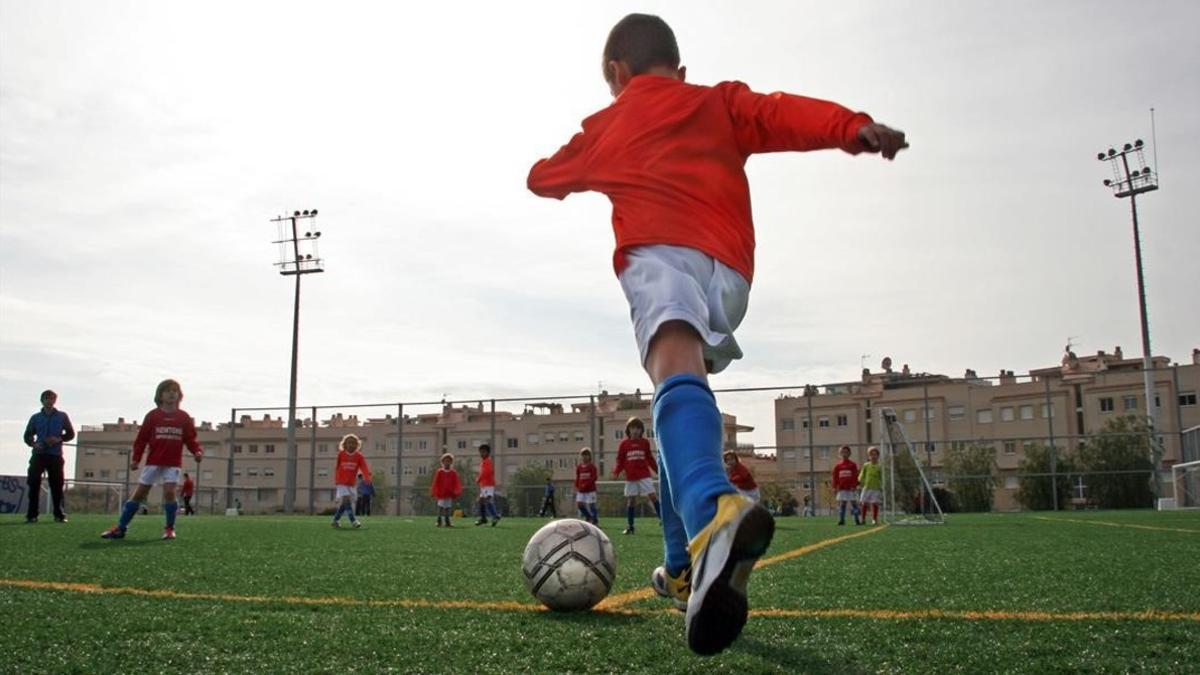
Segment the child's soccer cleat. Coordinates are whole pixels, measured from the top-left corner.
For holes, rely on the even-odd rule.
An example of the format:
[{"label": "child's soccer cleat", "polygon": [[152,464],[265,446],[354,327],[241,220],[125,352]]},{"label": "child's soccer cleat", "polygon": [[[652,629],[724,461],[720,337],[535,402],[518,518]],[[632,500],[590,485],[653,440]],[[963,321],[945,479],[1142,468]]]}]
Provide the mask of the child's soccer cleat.
[{"label": "child's soccer cleat", "polygon": [[359,520],[355,520],[352,524],[355,529],[359,529],[363,527],[362,522]]},{"label": "child's soccer cleat", "polygon": [[176,538],[175,532],[173,528],[168,527],[165,528],[161,538],[164,540],[172,540]]},{"label": "child's soccer cleat", "polygon": [[486,518],[482,518],[476,521],[475,522],[475,526],[480,526],[488,524],[488,522]]},{"label": "child's soccer cleat", "polygon": [[491,523],[492,528],[493,527],[497,526],[500,521],[500,517],[496,517]]},{"label": "child's soccer cleat", "polygon": [[633,526],[629,526],[622,531],[622,534],[627,535],[631,535],[635,534],[635,529]]},{"label": "child's soccer cleat", "polygon": [[62,516],[60,517],[55,517],[55,522],[58,523],[64,523],[64,524],[69,522],[68,518],[66,516]]},{"label": "child's soccer cleat", "polygon": [[767,550],[774,533],[774,520],[766,509],[736,492],[719,496],[716,514],[712,520],[689,544],[692,573],[692,582],[685,623],[689,648],[700,655],[711,655],[725,650],[739,635],[748,617],[747,583],[755,562]]},{"label": "child's soccer cleat", "polygon": [[101,538],[108,539],[123,539],[126,533],[125,530],[116,525],[101,534]]},{"label": "child's soccer cleat", "polygon": [[341,527],[340,522],[335,520],[331,524],[333,528],[338,529]]},{"label": "child's soccer cleat", "polygon": [[664,566],[659,566],[652,572],[651,584],[655,592],[661,597],[670,599],[676,609],[686,613],[690,589],[691,572],[690,568],[684,570],[678,578],[671,577]]}]

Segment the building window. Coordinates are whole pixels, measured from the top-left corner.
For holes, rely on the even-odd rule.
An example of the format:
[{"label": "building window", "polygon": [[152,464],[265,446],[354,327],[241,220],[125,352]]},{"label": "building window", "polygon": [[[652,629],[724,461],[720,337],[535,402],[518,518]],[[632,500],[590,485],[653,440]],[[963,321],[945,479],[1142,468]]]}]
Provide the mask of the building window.
[{"label": "building window", "polygon": [[259,474],[259,470],[256,468],[248,468],[246,471],[247,476],[252,477],[257,477]]},{"label": "building window", "polygon": [[551,459],[547,459],[545,460],[544,461],[544,466],[549,469],[553,469],[553,460]]},{"label": "building window", "polygon": [[[403,448],[406,450],[410,450],[413,448],[413,444],[411,440],[405,440],[403,443]],[[321,451],[324,452],[324,450]]]},{"label": "building window", "polygon": [[[381,452],[386,450],[385,443],[380,441],[376,441],[374,445],[375,452]],[[273,453],[273,450],[268,451]],[[267,446],[270,447],[272,446]]]},{"label": "building window", "polygon": [[1003,453],[1007,455],[1012,455],[1016,454],[1016,441],[1005,441],[1003,444]]},{"label": "building window", "polygon": [[512,449],[519,448],[519,439],[515,438],[506,438],[506,447]]},{"label": "building window", "polygon": [[916,413],[915,409],[907,409],[903,411],[903,421],[910,423],[915,422],[916,418]]},{"label": "building window", "polygon": [[240,454],[244,451],[241,444],[236,444],[233,450],[234,454]]},{"label": "building window", "polygon": [[266,468],[267,469],[263,469],[263,476],[266,477],[271,477],[275,476],[275,472],[274,469]]},{"label": "building window", "polygon": [[276,446],[273,444],[264,444],[264,450],[265,454],[274,454],[276,451]]},{"label": "building window", "polygon": [[925,420],[936,420],[935,412],[935,408],[929,407],[931,408],[925,408]]},{"label": "building window", "polygon": [[1114,412],[1114,399],[1110,397],[1103,397],[1099,399],[1100,412],[1105,413]]},{"label": "building window", "polygon": [[94,478],[94,471],[90,470],[85,470],[84,473],[84,477],[87,478]]},{"label": "building window", "polygon": [[257,454],[258,452],[258,445],[256,444],[250,444],[248,447],[248,452],[251,454]]},{"label": "building window", "polygon": [[809,447],[804,447],[802,453],[802,457],[805,459],[809,459],[811,456],[811,448]]},{"label": "building window", "polygon": [[965,410],[964,406],[958,405],[952,405],[948,409],[949,418],[953,420],[962,419],[965,415]]},{"label": "building window", "polygon": [[428,449],[428,439],[422,439],[418,441],[418,449],[423,450]]},{"label": "building window", "polygon": [[823,416],[818,418],[818,426],[821,428],[827,428],[831,425],[828,417]]},{"label": "building window", "polygon": [[555,440],[555,433],[545,433],[543,437],[546,443],[553,443]]},{"label": "building window", "polygon": [[532,433],[527,435],[527,445],[538,445],[540,441],[540,437],[537,433]]},{"label": "building window", "polygon": [[422,465],[418,467],[418,475],[425,475],[426,473],[427,468],[423,465]]},{"label": "building window", "polygon": [[583,442],[585,437],[584,433],[581,431],[574,431],[574,440],[577,442]]},{"label": "building window", "polygon": [[1010,422],[1015,420],[1014,412],[1014,408],[1006,406],[1000,408],[1000,417],[1002,422]]},{"label": "building window", "polygon": [[570,434],[567,432],[560,432],[557,439],[561,442],[568,442],[570,439]]},{"label": "building window", "polygon": [[1054,417],[1054,411],[1053,407],[1049,404],[1041,404],[1041,416],[1044,418],[1050,418]]},{"label": "building window", "polygon": [[796,458],[796,454],[794,450],[787,450],[783,452],[783,460],[793,460]]},{"label": "building window", "polygon": [[1023,420],[1034,420],[1034,410],[1033,405],[1021,405],[1019,409],[1020,419]]},{"label": "building window", "polygon": [[818,448],[819,452],[819,458],[822,460],[828,460],[830,456],[831,448],[830,446],[821,446]]},{"label": "building window", "polygon": [[848,415],[842,414],[836,415],[836,423],[838,427],[844,427],[848,426]]},{"label": "building window", "polygon": [[[318,452],[324,454],[329,452],[330,448],[329,443],[322,443],[318,445]],[[406,447],[411,447],[411,443],[406,441]]]},{"label": "building window", "polygon": [[1127,395],[1123,397],[1123,409],[1127,411],[1136,410],[1137,406],[1137,397],[1134,395]]},{"label": "building window", "polygon": [[1194,390],[1190,392],[1181,392],[1178,397],[1178,404],[1183,407],[1197,406],[1197,394]]},{"label": "building window", "polygon": [[234,476],[237,477],[241,476],[243,472],[239,469],[235,469],[233,473]]},{"label": "building window", "polygon": [[809,427],[809,420],[806,418],[801,421],[801,428],[804,429],[808,429]]},{"label": "building window", "polygon": [[977,422],[981,424],[989,424],[993,422],[992,409],[981,409],[977,411]]},{"label": "building window", "polygon": [[781,430],[794,430],[795,426],[795,422],[793,418],[781,418]]},{"label": "building window", "polygon": [[613,435],[614,439],[618,440],[622,440],[624,437],[624,430],[620,428],[614,429],[614,433]]},{"label": "building window", "polygon": [[89,448],[84,451],[86,456],[94,456],[96,453],[94,449]]},{"label": "building window", "polygon": [[457,441],[456,446],[457,449],[462,450],[466,449],[467,443],[465,439],[461,439]]},{"label": "building window", "polygon": [[964,451],[967,445],[965,441],[953,441],[951,445],[953,451],[960,452]]}]

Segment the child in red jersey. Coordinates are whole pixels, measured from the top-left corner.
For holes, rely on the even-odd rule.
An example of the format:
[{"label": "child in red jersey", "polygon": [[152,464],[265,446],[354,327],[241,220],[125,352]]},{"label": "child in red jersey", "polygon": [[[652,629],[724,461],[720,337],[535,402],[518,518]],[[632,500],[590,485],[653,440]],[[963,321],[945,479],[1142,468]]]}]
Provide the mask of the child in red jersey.
[{"label": "child in red jersey", "polygon": [[859,483],[859,470],[857,464],[850,458],[852,449],[844,444],[840,449],[841,460],[834,467],[832,471],[832,484],[835,491],[839,514],[838,526],[845,525],[845,518],[848,505],[852,505],[855,524],[859,524],[858,515],[856,489]]},{"label": "child in red jersey", "polygon": [[651,502],[657,515],[661,518],[660,504],[655,490],[653,478],[658,469],[648,440],[643,437],[645,430],[644,424],[638,417],[631,417],[627,422],[625,429],[625,438],[620,445],[613,475],[617,478],[623,471],[627,477],[624,493],[627,503],[626,510],[628,525],[623,534],[631,535],[635,533],[634,523],[637,498],[643,495]]},{"label": "child in red jersey", "polygon": [[353,434],[347,434],[342,439],[339,445],[335,474],[336,498],[339,504],[332,521],[332,527],[340,528],[340,520],[343,514],[347,514],[354,528],[362,528],[362,523],[355,517],[354,502],[357,495],[356,479],[361,474],[366,484],[371,483],[371,473],[365,457],[359,450],[361,443],[359,438]]},{"label": "child in red jersey", "polygon": [[492,519],[491,524],[494,528],[500,520],[495,504],[495,489],[496,483],[493,463],[490,454],[490,444],[481,444],[478,449],[481,460],[479,471],[476,481],[479,488],[478,506],[479,512],[479,520],[474,524],[478,526],[487,524],[489,514]]},{"label": "child in red jersey", "polygon": [[431,483],[431,495],[436,501],[438,509],[437,527],[443,527],[443,518],[445,527],[452,527],[451,518],[453,501],[461,496],[462,486],[459,476],[453,467],[453,455],[445,452],[440,459],[441,467],[437,470]]},{"label": "child in red jersey", "polygon": [[745,584],[756,559],[765,552],[773,535],[774,521],[763,507],[738,494],[721,467],[723,422],[706,378],[742,355],[733,334],[745,314],[753,271],[754,233],[745,163],[751,154],[838,148],[850,154],[877,152],[890,161],[906,144],[904,134],[834,103],[786,94],[759,95],[737,81],[708,86],[687,85],[674,33],[660,17],[632,13],[610,31],[602,59],[603,74],[615,101],[583,121],[582,130],[552,156],[533,164],[527,187],[540,196],[562,199],[572,192],[599,191],[611,199],[616,243],[613,265],[629,303],[642,364],[655,385],[654,420],[663,467],[661,482],[666,568],[671,578],[682,579],[690,566],[686,630],[689,647],[702,655],[720,652],[739,635],[748,615]]},{"label": "child in red jersey", "polygon": [[194,482],[186,471],[183,475],[183,480],[180,493],[184,503],[184,511],[185,515],[196,515],[191,503],[192,497],[194,496],[195,486]]},{"label": "child in red jersey", "polygon": [[577,508],[584,520],[598,526],[597,494],[596,485],[598,470],[592,459],[591,448],[585,447],[580,450],[580,460],[576,467],[574,486],[576,493],[576,502]]},{"label": "child in red jersey", "polygon": [[730,481],[737,489],[739,493],[757,502],[760,500],[760,493],[756,482],[748,467],[741,463],[737,453],[733,451],[725,451],[724,457],[727,474]]},{"label": "child in red jersey", "polygon": [[129,471],[136,471],[148,446],[149,448],[146,464],[139,477],[137,487],[123,507],[118,523],[100,536],[106,539],[124,539],[128,527],[155,483],[161,481],[163,489],[163,505],[166,521],[162,539],[167,540],[176,538],[174,527],[178,508],[176,497],[176,487],[180,479],[183,450],[185,445],[199,464],[204,453],[198,442],[193,419],[178,406],[183,397],[179,382],[168,378],[157,385],[154,400],[157,407],[146,414],[134,442]]}]

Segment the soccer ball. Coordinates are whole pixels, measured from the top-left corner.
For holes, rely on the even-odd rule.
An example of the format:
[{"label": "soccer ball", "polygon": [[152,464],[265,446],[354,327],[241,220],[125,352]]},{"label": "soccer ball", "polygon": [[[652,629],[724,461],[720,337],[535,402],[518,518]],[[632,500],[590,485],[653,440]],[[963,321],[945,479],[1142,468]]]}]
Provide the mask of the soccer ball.
[{"label": "soccer ball", "polygon": [[616,557],[610,540],[599,528],[578,519],[560,519],[545,525],[532,536],[524,552],[522,570],[524,581],[533,596],[551,610],[567,612],[589,609],[605,598],[612,586],[616,573]]}]

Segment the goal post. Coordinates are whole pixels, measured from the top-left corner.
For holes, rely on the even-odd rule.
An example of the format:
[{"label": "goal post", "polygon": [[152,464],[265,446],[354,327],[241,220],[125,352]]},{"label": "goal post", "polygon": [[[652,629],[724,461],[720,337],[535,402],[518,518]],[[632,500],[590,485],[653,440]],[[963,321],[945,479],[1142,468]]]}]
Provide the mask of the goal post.
[{"label": "goal post", "polygon": [[943,512],[914,447],[907,437],[902,424],[898,421],[894,408],[879,408],[881,435],[881,461],[884,471],[883,482],[884,522],[897,525],[938,525],[946,523]]},{"label": "goal post", "polygon": [[1172,474],[1173,498],[1169,508],[1180,509],[1200,509],[1200,459],[1173,465],[1171,469]]}]

